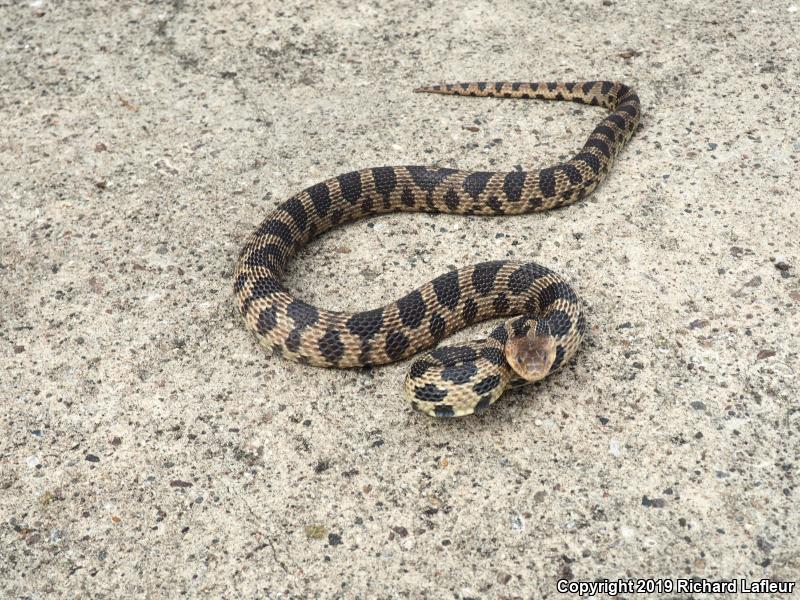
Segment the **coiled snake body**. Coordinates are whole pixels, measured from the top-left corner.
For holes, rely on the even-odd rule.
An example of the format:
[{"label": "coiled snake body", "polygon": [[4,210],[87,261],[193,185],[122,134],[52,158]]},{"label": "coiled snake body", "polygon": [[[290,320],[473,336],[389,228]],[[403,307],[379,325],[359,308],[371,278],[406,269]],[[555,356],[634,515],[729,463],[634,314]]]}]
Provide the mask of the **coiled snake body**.
[{"label": "coiled snake body", "polygon": [[492,216],[536,212],[570,204],[592,192],[608,173],[618,153],[634,132],[641,114],[637,93],[622,83],[602,81],[560,83],[463,83],[424,87],[415,91],[455,95],[566,100],[605,107],[611,111],[596,127],[581,150],[569,161],[535,172],[485,172],[411,166],[385,166],[346,173],[311,186],[285,201],[263,221],[244,246],[236,267],[234,289],[240,313],[262,345],[286,357],[310,365],[341,368],[379,365],[398,361],[435,345],[439,340],[471,324],[499,317],[515,317],[496,327],[486,340],[435,349],[413,363],[405,382],[405,395],[415,409],[440,418],[484,412],[509,386],[539,380],[563,366],[577,350],[587,325],[576,293],[559,275],[536,263],[505,260],[486,262],[445,273],[400,299],[381,308],[355,313],[327,311],[295,298],[280,282],[287,262],[303,245],[331,228],[367,216],[399,211]]}]

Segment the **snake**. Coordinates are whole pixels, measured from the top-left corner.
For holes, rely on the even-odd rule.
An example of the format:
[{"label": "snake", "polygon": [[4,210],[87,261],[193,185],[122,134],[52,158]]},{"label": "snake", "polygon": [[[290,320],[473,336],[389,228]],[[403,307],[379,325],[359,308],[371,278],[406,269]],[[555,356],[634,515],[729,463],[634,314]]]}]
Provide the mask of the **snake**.
[{"label": "snake", "polygon": [[[362,218],[395,212],[447,213],[480,216],[514,215],[544,211],[572,204],[592,192],[605,177],[640,121],[640,101],[632,87],[616,81],[577,81],[573,82],[476,82],[429,85],[413,91],[446,95],[571,101],[604,108],[609,112],[592,131],[582,148],[570,160],[536,171],[474,171],[422,166],[381,166],[344,173],[305,188],[277,206],[247,239],[234,269],[234,298],[246,326],[268,351],[303,364],[332,368],[372,367],[400,361],[429,349],[409,366],[403,393],[413,409],[434,417],[454,417],[484,413],[507,389],[538,381],[562,368],[575,354],[588,327],[583,306],[572,286],[559,274],[533,261],[493,260],[449,271],[383,307],[357,312],[330,311],[313,305],[294,295],[282,282],[288,261],[307,243],[334,228]],[[505,318],[485,339],[431,349],[448,336],[477,322]]]}]

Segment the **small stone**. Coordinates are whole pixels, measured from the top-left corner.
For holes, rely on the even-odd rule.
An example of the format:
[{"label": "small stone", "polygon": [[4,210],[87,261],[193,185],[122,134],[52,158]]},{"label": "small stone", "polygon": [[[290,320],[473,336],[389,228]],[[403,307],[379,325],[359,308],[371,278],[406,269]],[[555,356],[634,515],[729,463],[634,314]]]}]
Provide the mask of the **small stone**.
[{"label": "small stone", "polygon": [[689,406],[695,410],[703,410],[705,409],[705,405],[703,402],[699,401],[693,401]]},{"label": "small stone", "polygon": [[408,536],[408,530],[404,527],[400,526],[396,526],[391,528],[396,534],[402,538],[404,538]]},{"label": "small stone", "polygon": [[326,536],[326,530],[324,526],[319,524],[313,524],[305,527],[304,530],[307,539],[320,540],[324,539]]},{"label": "small stone", "polygon": [[646,495],[642,497],[641,505],[650,508],[663,508],[666,504],[663,498],[657,498],[651,499]]},{"label": "small stone", "polygon": [[192,487],[193,483],[175,479],[177,480],[171,480],[169,485],[171,486],[169,487],[180,488],[185,488]]},{"label": "small stone", "polygon": [[108,183],[107,181],[103,180],[97,180],[99,181],[95,181],[95,185],[98,189],[103,190],[107,189]]},{"label": "small stone", "polygon": [[94,147],[94,151],[98,153],[107,151],[107,146],[102,142],[97,142]]},{"label": "small stone", "polygon": [[15,354],[19,354],[25,351],[25,347],[22,345],[14,345],[13,349],[14,349]]},{"label": "small stone", "polygon": [[783,257],[777,257],[775,261],[774,265],[776,269],[783,272],[789,270],[791,266]]},{"label": "small stone", "polygon": [[757,355],[757,360],[762,360],[776,355],[776,351],[769,349],[766,349],[759,351]]},{"label": "small stone", "polygon": [[336,546],[341,544],[342,543],[342,539],[340,535],[333,533],[329,533],[328,536],[328,544],[331,546]]},{"label": "small stone", "polygon": [[604,425],[608,424],[609,420],[609,419],[603,416],[598,415],[597,417],[602,425]]},{"label": "small stone", "polygon": [[91,454],[87,454],[84,459],[89,462],[96,463],[100,462],[100,458],[95,455]]},{"label": "small stone", "polygon": [[689,326],[690,329],[695,329],[707,327],[709,325],[709,321],[704,319],[698,319],[693,321],[692,321]]},{"label": "small stone", "polygon": [[746,283],[743,285],[746,287],[757,287],[761,285],[762,281],[762,280],[760,276],[755,276],[750,280]]},{"label": "small stone", "polygon": [[619,457],[621,453],[620,442],[617,440],[613,439],[609,441],[609,450],[612,455],[616,457]]}]

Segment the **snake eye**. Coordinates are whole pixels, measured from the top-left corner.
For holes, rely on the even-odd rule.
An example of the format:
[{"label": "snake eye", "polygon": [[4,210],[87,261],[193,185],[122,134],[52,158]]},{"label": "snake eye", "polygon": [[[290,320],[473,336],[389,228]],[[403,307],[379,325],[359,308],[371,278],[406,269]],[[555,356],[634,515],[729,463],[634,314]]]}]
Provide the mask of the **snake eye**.
[{"label": "snake eye", "polygon": [[536,381],[546,377],[556,358],[556,346],[555,339],[547,334],[537,336],[522,336],[511,338],[506,342],[504,352],[506,359],[512,368],[519,376],[528,381]]}]

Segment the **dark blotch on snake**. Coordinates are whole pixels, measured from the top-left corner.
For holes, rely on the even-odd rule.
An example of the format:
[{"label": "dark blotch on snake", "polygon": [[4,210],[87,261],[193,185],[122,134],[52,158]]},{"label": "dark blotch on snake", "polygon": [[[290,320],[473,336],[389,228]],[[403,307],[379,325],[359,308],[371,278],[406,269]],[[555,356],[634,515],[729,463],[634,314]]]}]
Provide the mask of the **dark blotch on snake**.
[{"label": "dark blotch on snake", "polygon": [[274,305],[266,309],[262,310],[259,315],[256,325],[256,329],[259,334],[263,334],[273,329],[277,323],[277,309]]},{"label": "dark blotch on snake", "polygon": [[605,125],[600,124],[593,131],[591,135],[601,135],[607,138],[612,142],[616,140],[616,132],[611,128]]},{"label": "dark blotch on snake", "polygon": [[281,268],[284,260],[284,251],[283,247],[273,244],[264,244],[264,245],[252,251],[247,259],[246,264],[253,267],[266,267],[277,270]]},{"label": "dark blotch on snake", "polygon": [[501,381],[501,377],[498,375],[492,375],[483,379],[477,383],[473,387],[473,391],[477,394],[481,396],[490,392],[494,389],[499,385]]},{"label": "dark blotch on snake", "polygon": [[591,168],[594,173],[598,173],[601,167],[599,159],[594,155],[588,152],[582,152],[574,157],[574,161],[581,161],[587,164]]},{"label": "dark blotch on snake", "polygon": [[413,379],[417,379],[421,377],[431,368],[435,366],[435,365],[431,363],[424,360],[416,360],[411,366],[409,372],[409,376]]},{"label": "dark blotch on snake", "polygon": [[426,304],[419,290],[415,290],[406,296],[397,301],[400,319],[404,325],[412,329],[417,328],[422,322],[425,316],[427,309]]},{"label": "dark blotch on snake", "polygon": [[566,300],[570,303],[577,303],[578,301],[577,297],[572,289],[563,282],[558,282],[550,285],[541,290],[539,297],[540,297],[541,309],[544,310],[556,301],[560,299]]},{"label": "dark blotch on snake", "polygon": [[287,307],[286,311],[288,316],[293,319],[296,328],[301,329],[313,325],[318,321],[319,317],[318,311],[315,307],[300,300],[294,299]]},{"label": "dark blotch on snake", "polygon": [[380,194],[385,196],[391,193],[395,188],[397,184],[397,179],[394,168],[390,167],[378,167],[372,169],[372,174],[376,191]]},{"label": "dark blotch on snake", "polygon": [[264,298],[276,293],[285,291],[285,289],[275,277],[262,277],[254,280],[252,288],[252,295],[251,299]]},{"label": "dark blotch on snake", "polygon": [[552,373],[561,366],[565,353],[565,348],[559,344],[556,349],[556,356],[554,361],[551,367],[549,372]]},{"label": "dark blotch on snake", "polygon": [[502,365],[506,363],[504,355],[500,349],[492,347],[486,347],[481,349],[480,354],[481,358],[485,359],[495,365]]},{"label": "dark blotch on snake", "polygon": [[456,172],[454,169],[440,168],[442,169],[432,169],[422,166],[407,166],[406,169],[411,176],[415,184],[426,192],[431,192],[449,176]]},{"label": "dark blotch on snake", "polygon": [[474,413],[478,415],[484,414],[491,404],[491,397],[489,396],[481,398],[481,400],[474,406]]},{"label": "dark blotch on snake", "polygon": [[288,246],[292,245],[295,239],[295,237],[290,227],[285,223],[276,219],[267,219],[259,227],[257,231],[257,236],[263,236],[270,235],[276,237]]},{"label": "dark blotch on snake", "polygon": [[580,172],[574,165],[569,163],[566,163],[559,166],[560,170],[565,173],[571,184],[576,185],[582,183],[583,179]]},{"label": "dark blotch on snake", "polygon": [[403,204],[409,207],[413,207],[415,204],[415,198],[413,193],[410,188],[404,187],[403,191],[401,195],[401,200]]},{"label": "dark blotch on snake", "polygon": [[568,334],[572,326],[572,321],[569,315],[565,312],[561,310],[555,310],[547,318],[550,328],[550,334],[555,337],[562,337]]},{"label": "dark blotch on snake", "polygon": [[409,340],[407,336],[401,332],[396,330],[389,333],[386,337],[385,349],[388,356],[393,360],[398,360],[403,356],[409,345]]},{"label": "dark blotch on snake", "polygon": [[626,122],[625,118],[617,114],[610,114],[605,120],[612,123],[622,130],[625,130],[626,126]]},{"label": "dark blotch on snake", "polygon": [[503,186],[503,190],[508,200],[515,202],[520,201],[527,173],[523,171],[513,171],[506,174]]},{"label": "dark blotch on snake", "polygon": [[508,334],[504,325],[500,325],[491,332],[489,337],[503,344],[505,344],[508,338]]},{"label": "dark blotch on snake", "polygon": [[441,378],[454,384],[464,384],[471,380],[477,372],[477,366],[472,362],[467,362],[461,364],[449,367],[445,367],[441,372]]},{"label": "dark blotch on snake", "polygon": [[288,213],[298,229],[302,231],[306,228],[307,222],[307,214],[305,209],[299,198],[294,197],[284,203],[281,208]]},{"label": "dark blotch on snake", "polygon": [[455,309],[460,299],[460,291],[458,279],[458,273],[455,271],[451,271],[440,276],[433,280],[432,284],[439,304],[451,310]]},{"label": "dark blotch on snake", "polygon": [[344,352],[344,347],[339,332],[334,329],[328,329],[320,339],[318,345],[320,352],[328,362],[335,365],[342,356]]},{"label": "dark blotch on snake", "polygon": [[542,194],[546,199],[556,195],[556,188],[555,167],[544,168],[539,171],[539,187]]},{"label": "dark blotch on snake", "polygon": [[346,324],[350,332],[362,338],[368,339],[375,335],[383,325],[383,310],[380,308],[353,314],[348,320]]},{"label": "dark blotch on snake", "polygon": [[444,195],[443,199],[445,203],[449,210],[455,211],[459,205],[460,199],[458,193],[454,189],[450,188]]},{"label": "dark blotch on snake", "polygon": [[430,353],[431,357],[441,362],[442,366],[447,367],[466,362],[474,362],[477,358],[477,354],[474,349],[466,346],[446,346],[435,349]]},{"label": "dark blotch on snake", "polygon": [[586,143],[584,147],[587,148],[591,147],[595,148],[601,152],[606,158],[610,158],[610,150],[607,143],[600,139],[596,138],[590,138]]},{"label": "dark blotch on snake", "polygon": [[306,190],[310,197],[314,206],[315,210],[320,217],[324,217],[330,208],[331,204],[330,192],[327,184],[323,182],[313,185]]},{"label": "dark blotch on snake", "polygon": [[421,387],[416,388],[414,392],[414,396],[421,401],[430,402],[437,402],[443,399],[447,396],[448,392],[447,390],[439,388],[432,384],[428,383]]},{"label": "dark blotch on snake", "polygon": [[438,405],[434,407],[434,412],[437,417],[454,417],[455,415],[453,408],[449,405]]},{"label": "dark blotch on snake", "polygon": [[484,296],[491,292],[494,287],[496,277],[498,272],[505,263],[502,261],[493,261],[476,264],[472,274],[472,283],[474,288],[478,294]]},{"label": "dark blotch on snake", "polygon": [[473,200],[478,198],[482,194],[493,174],[492,172],[487,172],[477,171],[471,173],[465,178],[462,186],[466,194],[468,194]]},{"label": "dark blotch on snake", "polygon": [[541,277],[543,273],[537,271],[533,268],[527,265],[520,267],[511,274],[509,278],[508,285],[509,289],[513,295],[519,295],[527,292],[535,281],[537,277]]},{"label": "dark blotch on snake", "polygon": [[355,203],[361,195],[362,191],[361,177],[358,171],[348,172],[337,177],[342,195],[345,200],[351,204]]}]

